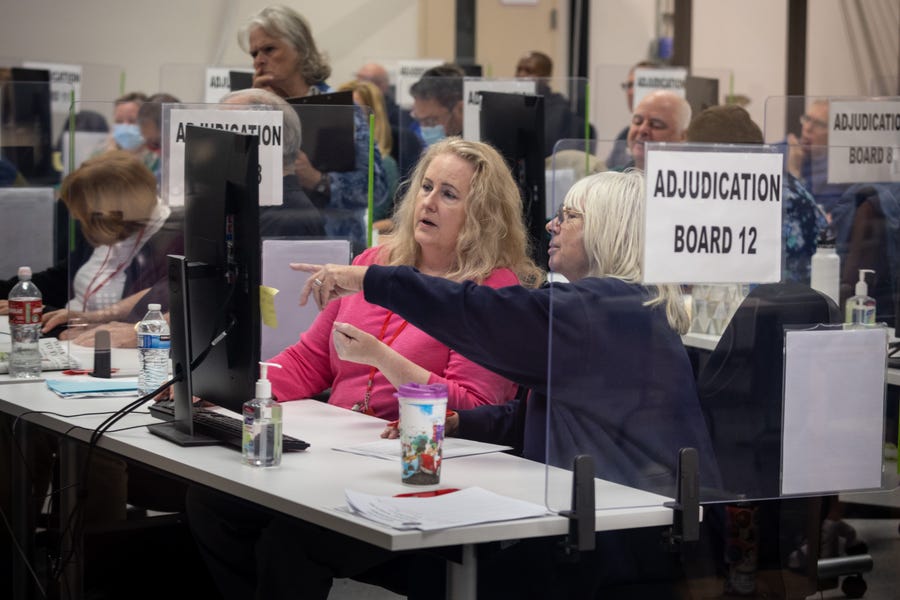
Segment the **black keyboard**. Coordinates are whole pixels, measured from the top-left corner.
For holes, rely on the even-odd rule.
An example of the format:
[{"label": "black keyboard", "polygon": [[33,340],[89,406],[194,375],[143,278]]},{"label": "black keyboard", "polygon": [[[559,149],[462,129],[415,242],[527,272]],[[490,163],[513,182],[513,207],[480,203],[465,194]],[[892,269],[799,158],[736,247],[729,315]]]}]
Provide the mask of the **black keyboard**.
[{"label": "black keyboard", "polygon": [[[242,449],[243,422],[240,418],[217,412],[196,407],[193,412],[192,419],[195,431],[218,440],[224,444],[238,449]],[[165,401],[152,404],[149,408],[151,415],[162,420],[170,421],[174,419],[174,407],[172,401]],[[301,451],[309,448],[309,443],[297,438],[287,435],[282,435],[282,452],[290,452]]]}]

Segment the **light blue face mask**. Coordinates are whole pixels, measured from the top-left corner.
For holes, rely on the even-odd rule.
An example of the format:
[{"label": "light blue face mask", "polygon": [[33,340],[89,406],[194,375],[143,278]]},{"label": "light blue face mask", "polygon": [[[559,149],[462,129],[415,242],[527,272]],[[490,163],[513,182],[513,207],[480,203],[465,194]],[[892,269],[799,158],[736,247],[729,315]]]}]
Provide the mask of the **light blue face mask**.
[{"label": "light blue face mask", "polygon": [[446,134],[443,125],[436,125],[434,126],[421,126],[420,129],[421,135],[426,146],[429,146],[445,138]]},{"label": "light blue face mask", "polygon": [[113,137],[117,145],[124,150],[133,150],[141,146],[144,141],[138,126],[134,124],[119,123],[115,125],[113,131]]}]

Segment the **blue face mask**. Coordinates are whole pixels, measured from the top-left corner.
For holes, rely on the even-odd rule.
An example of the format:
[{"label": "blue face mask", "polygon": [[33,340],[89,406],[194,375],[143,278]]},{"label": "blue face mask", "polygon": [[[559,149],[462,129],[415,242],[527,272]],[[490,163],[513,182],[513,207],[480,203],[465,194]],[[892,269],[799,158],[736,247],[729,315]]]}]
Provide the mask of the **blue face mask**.
[{"label": "blue face mask", "polygon": [[113,131],[113,137],[118,146],[125,150],[133,150],[141,146],[144,141],[142,137],[138,126],[134,124],[129,124],[121,123],[115,125]]},{"label": "blue face mask", "polygon": [[437,125],[428,127],[422,125],[420,128],[421,135],[426,146],[429,146],[445,138],[446,134],[443,125]]}]

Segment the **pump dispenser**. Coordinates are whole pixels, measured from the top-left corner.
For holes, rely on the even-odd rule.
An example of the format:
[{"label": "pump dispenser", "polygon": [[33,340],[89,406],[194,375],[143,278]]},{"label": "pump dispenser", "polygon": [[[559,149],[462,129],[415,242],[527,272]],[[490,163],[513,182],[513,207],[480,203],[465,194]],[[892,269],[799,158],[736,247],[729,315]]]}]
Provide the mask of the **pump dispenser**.
[{"label": "pump dispenser", "polygon": [[267,367],[282,368],[280,364],[260,362],[260,376],[255,385],[255,398],[243,404],[243,427],[242,460],[246,465],[261,467],[273,467],[280,465],[282,454],[282,406],[272,398],[271,384],[267,377]]},{"label": "pump dispenser", "polygon": [[876,321],[876,300],[868,295],[867,284],[865,278],[866,273],[876,273],[870,269],[859,269],[859,279],[855,287],[855,295],[846,301],[845,314],[845,319],[846,323],[856,326],[865,325],[874,325]]}]

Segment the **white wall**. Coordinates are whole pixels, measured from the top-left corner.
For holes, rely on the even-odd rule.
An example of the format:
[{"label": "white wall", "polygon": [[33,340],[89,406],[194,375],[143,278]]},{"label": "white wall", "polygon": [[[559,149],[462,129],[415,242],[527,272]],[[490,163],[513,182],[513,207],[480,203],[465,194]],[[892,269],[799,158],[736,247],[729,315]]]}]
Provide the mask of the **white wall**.
[{"label": "white wall", "polygon": [[[54,0],[12,0],[5,3],[0,26],[0,62],[13,65],[26,60],[86,65],[85,80],[93,72],[103,83],[92,87],[90,81],[84,82],[93,99],[111,100],[119,94],[119,72],[125,72],[124,89],[154,93],[160,90],[160,69],[185,70],[185,65],[250,66],[250,60],[237,45],[236,32],[245,19],[270,2],[245,0],[167,0],[137,1],[79,0],[73,3]],[[391,59],[417,56],[417,0],[349,0],[331,1],[295,0],[287,2],[310,20],[316,41],[330,56],[333,69],[331,84],[339,84],[351,78],[356,68],[370,58]]]}]

